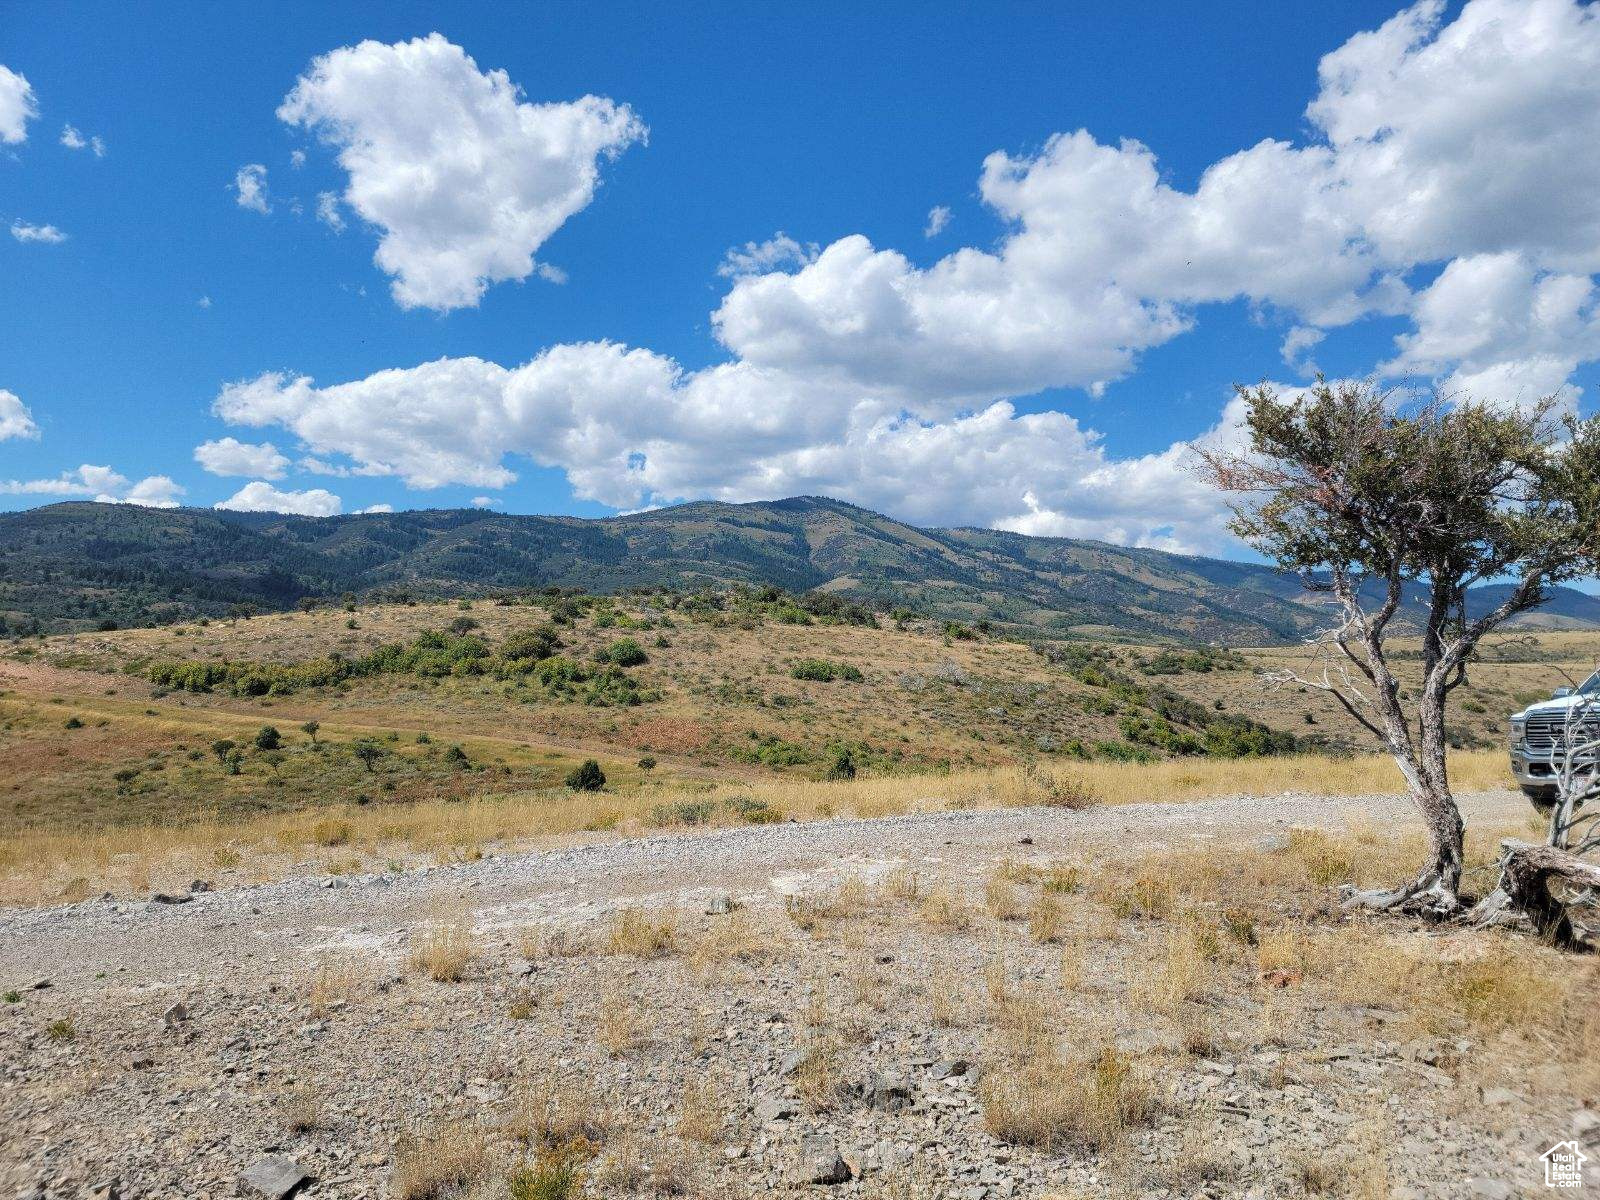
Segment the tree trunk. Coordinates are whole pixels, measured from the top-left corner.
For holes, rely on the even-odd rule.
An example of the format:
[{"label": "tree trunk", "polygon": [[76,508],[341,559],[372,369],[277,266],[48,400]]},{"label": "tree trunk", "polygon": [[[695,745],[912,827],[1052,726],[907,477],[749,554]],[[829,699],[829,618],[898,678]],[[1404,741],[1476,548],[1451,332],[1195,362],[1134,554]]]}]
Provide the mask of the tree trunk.
[{"label": "tree trunk", "polygon": [[1412,800],[1423,817],[1428,837],[1428,858],[1412,880],[1393,890],[1359,891],[1348,889],[1342,907],[1383,911],[1401,909],[1441,917],[1453,915],[1461,909],[1459,890],[1464,858],[1464,824],[1450,791],[1435,789],[1425,780],[1412,790]]},{"label": "tree trunk", "polygon": [[1577,949],[1587,945],[1586,935],[1572,921],[1573,910],[1585,899],[1592,918],[1595,896],[1600,893],[1600,866],[1553,847],[1509,841],[1502,843],[1501,880],[1498,888],[1475,908],[1472,917],[1483,924],[1507,923],[1525,917],[1539,934],[1562,948]]}]

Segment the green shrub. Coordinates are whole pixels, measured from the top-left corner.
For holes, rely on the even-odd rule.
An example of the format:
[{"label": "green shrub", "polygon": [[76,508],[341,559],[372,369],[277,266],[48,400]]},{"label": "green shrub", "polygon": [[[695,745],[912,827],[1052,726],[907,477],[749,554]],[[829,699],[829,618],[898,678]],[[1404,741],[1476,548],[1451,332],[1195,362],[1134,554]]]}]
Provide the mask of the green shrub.
[{"label": "green shrub", "polygon": [[554,626],[546,623],[528,629],[518,630],[506,638],[500,649],[500,658],[507,663],[522,661],[541,661],[554,655],[563,645]]},{"label": "green shrub", "polygon": [[254,737],[253,744],[259,750],[264,751],[277,750],[282,744],[282,740],[279,732],[274,726],[268,725],[262,727]]},{"label": "green shrub", "polygon": [[648,661],[648,657],[637,641],[631,638],[622,638],[614,641],[603,651],[602,658],[620,667],[631,667],[641,665]]},{"label": "green shrub", "polygon": [[707,824],[711,821],[716,811],[716,805],[708,800],[700,800],[656,805],[651,809],[650,824],[657,826],[699,826]]},{"label": "green shrub", "polygon": [[575,791],[593,792],[601,790],[605,786],[606,777],[597,761],[593,759],[588,759],[568,773],[565,779],[566,786]]},{"label": "green shrub", "polygon": [[784,814],[765,801],[743,796],[735,796],[724,799],[724,807],[738,820],[746,824],[765,824],[778,823],[784,820]]},{"label": "green shrub", "polygon": [[864,677],[858,669],[851,665],[835,663],[828,660],[816,658],[807,658],[801,660],[792,667],[790,674],[795,679],[823,682],[830,682],[836,679],[843,679],[853,682],[861,682]]}]

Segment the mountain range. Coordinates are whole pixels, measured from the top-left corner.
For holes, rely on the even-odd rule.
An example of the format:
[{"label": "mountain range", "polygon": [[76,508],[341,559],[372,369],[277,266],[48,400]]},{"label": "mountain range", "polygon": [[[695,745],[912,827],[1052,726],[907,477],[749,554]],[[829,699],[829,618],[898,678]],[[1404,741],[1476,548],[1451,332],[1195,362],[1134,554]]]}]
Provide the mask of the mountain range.
[{"label": "mountain range", "polygon": [[[0,619],[10,631],[60,631],[220,616],[241,605],[260,611],[290,609],[306,598],[397,596],[436,598],[553,586],[605,591],[637,586],[775,585],[792,591],[825,590],[886,609],[900,605],[926,617],[993,624],[1033,636],[1268,644],[1300,639],[1326,625],[1326,600],[1274,567],[1092,542],[969,528],[921,529],[834,499],[797,497],[745,504],[702,502],[603,519],[501,514],[479,510],[429,510],[323,517],[73,502],[0,515]],[[1521,622],[1545,628],[1600,627],[1600,599],[1572,588],[1554,588],[1547,604]],[[1474,609],[1498,602],[1504,587],[1473,589]]]}]

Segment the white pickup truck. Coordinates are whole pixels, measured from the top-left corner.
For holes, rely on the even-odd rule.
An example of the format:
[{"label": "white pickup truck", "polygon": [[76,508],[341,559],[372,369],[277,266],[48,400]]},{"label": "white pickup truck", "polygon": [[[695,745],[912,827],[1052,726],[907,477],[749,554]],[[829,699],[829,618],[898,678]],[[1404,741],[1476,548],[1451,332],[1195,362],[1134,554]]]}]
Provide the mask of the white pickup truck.
[{"label": "white pickup truck", "polygon": [[1540,808],[1547,808],[1555,802],[1558,769],[1557,760],[1564,746],[1570,710],[1582,704],[1594,704],[1595,712],[1585,717],[1585,724],[1600,732],[1600,670],[1575,689],[1564,687],[1555,689],[1550,700],[1533,704],[1510,718],[1510,748],[1512,771],[1524,793]]}]

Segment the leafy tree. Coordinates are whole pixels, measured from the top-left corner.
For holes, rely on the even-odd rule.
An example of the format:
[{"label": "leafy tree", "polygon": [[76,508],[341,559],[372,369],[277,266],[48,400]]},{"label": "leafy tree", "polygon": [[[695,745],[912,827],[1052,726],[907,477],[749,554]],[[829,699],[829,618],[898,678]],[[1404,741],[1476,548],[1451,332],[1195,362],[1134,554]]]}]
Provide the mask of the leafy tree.
[{"label": "leafy tree", "polygon": [[268,725],[262,727],[254,737],[254,744],[257,749],[263,751],[271,751],[279,749],[282,743],[281,735],[275,726]]},{"label": "leafy tree", "polygon": [[828,778],[836,780],[846,780],[855,778],[857,774],[857,767],[853,753],[848,747],[839,747],[834,752],[828,768]]},{"label": "leafy tree", "polygon": [[300,726],[301,730],[309,737],[313,745],[317,745],[317,735],[320,729],[320,723],[315,720],[308,720]]},{"label": "leafy tree", "polygon": [[590,792],[599,791],[605,786],[606,776],[595,759],[588,759],[570,772],[565,779],[566,786],[572,790]]},{"label": "leafy tree", "polygon": [[387,750],[373,741],[364,739],[355,743],[352,749],[354,756],[361,762],[368,773],[372,773],[374,769],[374,764],[386,754]]},{"label": "leafy tree", "polygon": [[[1412,907],[1442,914],[1458,910],[1465,827],[1447,778],[1445,704],[1450,693],[1467,682],[1468,667],[1482,638],[1505,621],[1542,603],[1550,583],[1595,573],[1600,564],[1600,423],[1556,416],[1553,398],[1519,410],[1440,398],[1399,408],[1369,384],[1319,381],[1302,397],[1286,400],[1267,385],[1239,391],[1247,407],[1248,452],[1206,451],[1203,470],[1213,483],[1239,497],[1231,527],[1239,536],[1336,602],[1337,622],[1316,644],[1322,662],[1309,672],[1283,672],[1278,682],[1326,691],[1393,755],[1427,829],[1429,854],[1415,878],[1392,890],[1355,893],[1347,903],[1374,908]],[[1391,668],[1389,643],[1409,590],[1422,596],[1420,687],[1407,697]],[[1490,580],[1510,580],[1509,591],[1497,608],[1468,618],[1467,588]]]},{"label": "leafy tree", "polygon": [[224,762],[227,756],[235,747],[235,743],[230,739],[223,738],[212,742],[210,748],[216,756],[220,764]]}]

